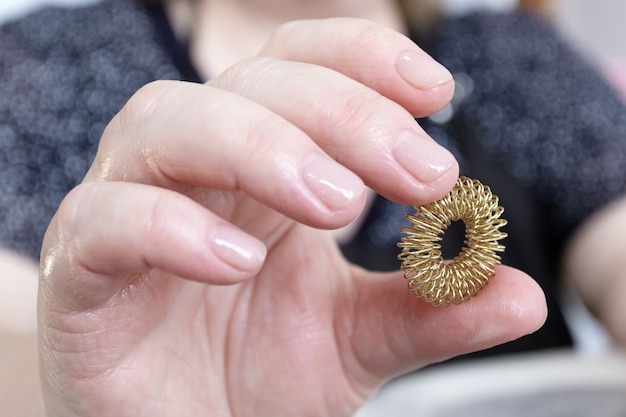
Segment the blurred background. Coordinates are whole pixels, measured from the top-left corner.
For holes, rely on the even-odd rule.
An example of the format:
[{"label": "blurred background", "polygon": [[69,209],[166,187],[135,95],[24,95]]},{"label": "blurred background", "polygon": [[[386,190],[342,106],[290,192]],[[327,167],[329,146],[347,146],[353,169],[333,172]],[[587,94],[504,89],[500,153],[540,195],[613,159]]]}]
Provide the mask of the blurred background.
[{"label": "blurred background", "polygon": [[[626,100],[626,41],[626,26],[624,22],[626,15],[626,2],[622,0],[551,0],[552,7],[551,16],[564,35],[585,53],[598,62],[613,84],[618,88]],[[96,2],[99,0],[1,0],[0,5],[0,23],[20,16],[36,8],[46,4],[69,5],[78,5]],[[452,14],[461,14],[480,8],[489,8],[497,10],[505,10],[513,8],[517,2],[516,0],[441,0],[445,11]]]},{"label": "blurred background", "polygon": [[50,4],[55,5],[78,5],[96,2],[98,0],[3,0],[0,4],[0,22],[2,22],[25,14],[32,10],[41,6]]},{"label": "blurred background", "polygon": [[[607,57],[616,56],[626,57],[626,26],[624,22],[626,15],[626,3],[622,0],[553,0],[556,20],[566,34],[582,47],[592,53]],[[76,5],[96,2],[98,0],[1,0],[0,5],[0,22],[11,18],[20,16],[35,8],[45,4]],[[444,8],[451,13],[464,13],[478,7],[485,7],[497,9],[507,9],[513,7],[516,2],[515,0],[443,0]]]},{"label": "blurred background", "polygon": [[[468,363],[446,369],[426,370],[413,378],[400,379],[385,389],[359,412],[358,417],[377,417],[388,415],[399,417],[413,415],[417,409],[422,417],[454,416],[479,417],[553,416],[562,415],[624,417],[626,390],[626,357],[612,353],[609,341],[602,329],[574,298],[566,311],[572,323],[577,352],[549,352],[544,355],[501,359],[484,363]],[[566,38],[601,69],[609,80],[626,101],[626,0],[551,0],[552,7],[548,14]],[[19,17],[43,5],[60,5],[69,6],[93,3],[99,0],[0,0],[0,23]],[[481,8],[508,10],[516,6],[516,0],[441,0],[447,14],[462,14]]]},{"label": "blurred background", "polygon": [[[610,57],[615,56],[626,57],[626,26],[624,22],[626,15],[626,3],[622,0],[551,0],[555,7],[555,18],[565,33],[578,44],[592,53]],[[96,2],[98,0],[1,0],[0,5],[0,22],[11,18],[20,16],[35,8],[45,4],[76,5]],[[464,13],[478,7],[485,7],[497,9],[509,9],[515,5],[516,0],[443,0],[444,7],[450,13]]]}]

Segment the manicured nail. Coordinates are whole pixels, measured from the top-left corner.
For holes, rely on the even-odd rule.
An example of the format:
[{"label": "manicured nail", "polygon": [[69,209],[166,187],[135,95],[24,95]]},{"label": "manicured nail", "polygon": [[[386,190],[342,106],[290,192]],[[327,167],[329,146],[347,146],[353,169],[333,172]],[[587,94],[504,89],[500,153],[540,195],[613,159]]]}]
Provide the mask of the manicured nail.
[{"label": "manicured nail", "polygon": [[356,175],[330,158],[317,153],[313,153],[306,157],[302,166],[302,176],[306,185],[325,206],[331,210],[337,210],[353,200],[364,191],[364,185],[361,179]]},{"label": "manicured nail", "polygon": [[431,139],[417,134],[417,133],[405,129],[397,138],[392,153],[397,162],[416,179],[423,183],[428,183],[439,177],[456,163],[454,156],[446,149],[439,145]]},{"label": "manicured nail", "polygon": [[259,268],[265,259],[267,250],[264,244],[237,228],[229,224],[219,222],[211,232],[210,239],[211,248],[215,255],[227,264],[236,269],[242,271],[252,271]]},{"label": "manicured nail", "polygon": [[397,73],[408,83],[414,87],[420,89],[430,89],[452,80],[453,76],[445,67],[426,54],[413,51],[405,51],[398,55],[395,65]]}]

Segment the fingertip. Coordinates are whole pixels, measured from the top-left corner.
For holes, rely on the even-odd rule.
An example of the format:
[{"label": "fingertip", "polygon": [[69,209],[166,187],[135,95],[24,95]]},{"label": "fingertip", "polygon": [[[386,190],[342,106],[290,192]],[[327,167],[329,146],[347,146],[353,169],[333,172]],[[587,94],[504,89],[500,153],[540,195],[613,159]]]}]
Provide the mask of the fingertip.
[{"label": "fingertip", "polygon": [[543,326],[547,317],[547,306],[544,292],[534,279],[522,271],[508,266],[500,265],[495,268],[496,273],[482,290],[468,302],[460,306],[450,306],[466,312],[461,317],[451,312],[459,320],[466,321],[469,316],[475,325],[460,324],[465,330],[469,330],[472,334],[467,351],[455,353],[455,355],[486,349],[501,344],[518,339],[535,332]]},{"label": "fingertip", "polygon": [[389,73],[387,82],[379,91],[384,95],[401,106],[415,118],[424,118],[441,110],[452,100],[455,90],[455,82],[452,73],[445,67],[413,44],[411,49],[402,51],[394,58],[389,56],[392,67]]},{"label": "fingertip", "polygon": [[394,158],[405,170],[421,183],[427,184],[439,179],[442,175],[453,167],[457,165],[457,161],[449,151],[430,138],[419,134],[411,130],[404,130],[396,138],[391,151]]},{"label": "fingertip", "polygon": [[400,137],[391,152],[396,162],[400,167],[399,177],[406,180],[396,182],[387,190],[380,190],[381,193],[391,200],[404,205],[421,205],[436,201],[444,197],[455,185],[459,175],[459,165],[453,155],[446,149],[439,145],[430,138],[416,137]]},{"label": "fingertip", "polygon": [[366,188],[361,178],[345,167],[330,158],[325,156],[317,152],[309,154],[303,161],[301,168],[301,174],[304,182],[308,188],[323,205],[330,211],[337,211],[347,206],[351,205],[356,201],[361,200]]},{"label": "fingertip", "polygon": [[427,90],[419,90],[415,89],[407,94],[407,98],[399,102],[414,118],[421,118],[429,116],[443,109],[453,98],[455,91],[455,81],[451,80]]},{"label": "fingertip", "polygon": [[455,185],[459,175],[459,168],[456,161],[444,171],[436,178],[426,183],[420,184],[419,191],[419,195],[406,204],[416,205],[420,205],[439,200],[446,196]]},{"label": "fingertip", "polygon": [[[501,303],[502,309],[507,316],[517,324],[517,330],[520,337],[533,333],[540,329],[546,321],[548,313],[546,298],[544,291],[534,279],[522,271],[516,269],[505,265],[499,265],[496,268],[495,282],[492,278],[492,290],[500,292],[499,299],[507,302]],[[489,285],[485,288],[489,291]]]},{"label": "fingertip", "polygon": [[399,53],[396,59],[395,64],[396,71],[407,83],[415,88],[422,90],[428,90],[447,83],[453,80],[453,77],[449,70],[429,56],[425,53],[412,50],[406,50]]},{"label": "fingertip", "polygon": [[425,117],[439,111],[447,105],[454,95],[455,83],[452,75],[449,70],[421,50],[404,50],[396,57],[395,70],[401,80],[399,83],[401,87],[393,99],[397,101],[415,117]]},{"label": "fingertip", "polygon": [[226,270],[212,279],[212,284],[234,284],[245,280],[255,275],[262,267],[266,257],[267,249],[265,245],[257,239],[232,225],[223,221],[219,221],[210,231],[209,240],[209,246],[212,252],[221,263],[221,268]]}]

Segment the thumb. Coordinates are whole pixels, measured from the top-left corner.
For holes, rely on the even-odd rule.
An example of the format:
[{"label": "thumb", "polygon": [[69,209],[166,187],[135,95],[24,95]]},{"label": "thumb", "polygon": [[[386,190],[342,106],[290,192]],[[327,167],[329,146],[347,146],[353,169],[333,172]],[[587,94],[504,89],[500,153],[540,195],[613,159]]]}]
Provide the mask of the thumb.
[{"label": "thumb", "polygon": [[359,270],[357,278],[358,283],[352,308],[345,314],[351,317],[337,322],[351,325],[352,329],[339,329],[338,334],[350,335],[347,364],[351,364],[355,380],[376,385],[391,377],[420,367],[456,356],[492,347],[518,338],[538,330],[543,324],[548,313],[543,292],[535,281],[523,272],[506,266],[498,266],[494,277],[476,296],[463,304],[437,308],[415,297],[408,289],[401,272],[381,274]]}]

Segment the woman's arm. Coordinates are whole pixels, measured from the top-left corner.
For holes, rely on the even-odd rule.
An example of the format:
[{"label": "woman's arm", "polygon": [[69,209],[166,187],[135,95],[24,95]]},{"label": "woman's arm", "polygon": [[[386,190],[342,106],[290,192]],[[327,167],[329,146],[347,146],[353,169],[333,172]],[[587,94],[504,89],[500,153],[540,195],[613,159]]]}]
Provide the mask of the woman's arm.
[{"label": "woman's arm", "polygon": [[616,343],[626,347],[626,327],[624,323],[626,319],[626,305],[623,299],[626,295],[626,196],[618,200],[602,209],[592,216],[580,227],[571,240],[564,256],[564,272],[566,279],[572,280],[586,304],[590,309],[605,325],[613,337]]}]

